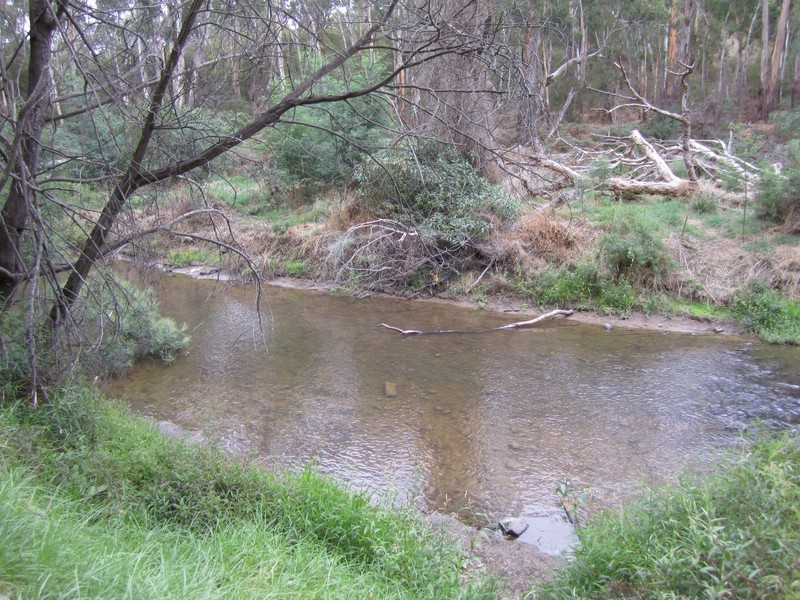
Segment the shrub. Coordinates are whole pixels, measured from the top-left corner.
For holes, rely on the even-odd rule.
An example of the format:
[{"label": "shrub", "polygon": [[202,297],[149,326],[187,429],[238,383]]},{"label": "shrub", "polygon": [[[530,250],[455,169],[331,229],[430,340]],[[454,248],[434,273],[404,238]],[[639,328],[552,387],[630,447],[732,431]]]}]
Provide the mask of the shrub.
[{"label": "shrub", "polygon": [[140,288],[111,276],[101,282],[95,277],[95,293],[87,294],[82,313],[78,313],[78,324],[82,327],[84,334],[92,333],[100,337],[100,342],[87,352],[91,370],[105,374],[122,371],[130,367],[135,360],[147,357],[156,357],[168,363],[174,361],[179,353],[188,347],[190,336],[186,334],[186,324],[179,325],[172,319],[161,315],[158,303],[151,290]]},{"label": "shrub", "polygon": [[[377,97],[367,96],[348,101],[325,105],[324,107],[304,107],[296,109],[291,116],[291,124],[278,124],[275,131],[275,160],[286,184],[291,187],[304,187],[308,199],[321,186],[335,184],[349,184],[352,180],[353,170],[365,154],[371,153],[386,145],[390,121],[384,102]],[[343,84],[327,83],[316,92],[323,93],[340,93],[345,89]]]},{"label": "shrub", "polygon": [[754,281],[735,296],[732,307],[735,315],[745,330],[756,334],[763,339],[771,343],[782,343],[800,345],[800,304],[791,302],[785,299],[780,293],[769,288],[763,282]]},{"label": "shrub", "polygon": [[534,287],[534,294],[541,305],[548,306],[580,307],[590,304],[594,298],[599,295],[600,287],[599,274],[595,266],[587,263],[581,263],[574,270],[563,267],[545,270],[538,278]]},{"label": "shrub", "polygon": [[763,172],[757,184],[757,214],[762,218],[775,222],[783,223],[800,215],[800,140],[792,140],[787,147],[787,164],[780,173],[768,166],[764,168]]},{"label": "shrub", "polygon": [[490,184],[473,169],[470,164],[449,147],[433,143],[422,143],[415,146],[403,144],[377,154],[376,159],[361,163],[354,173],[359,186],[358,192],[366,209],[379,217],[395,219],[427,236],[458,246],[466,245],[470,240],[485,238],[493,227],[492,218],[509,219],[517,213],[518,205],[498,187]]},{"label": "shrub", "polygon": [[717,212],[718,204],[718,200],[713,194],[701,193],[692,201],[691,206],[692,210],[700,214],[712,214]]},{"label": "shrub", "polygon": [[610,232],[606,233],[600,243],[599,252],[600,261],[615,278],[622,278],[641,283],[659,282],[667,274],[669,267],[669,257],[660,239],[643,219],[630,218],[623,221],[617,221]]}]

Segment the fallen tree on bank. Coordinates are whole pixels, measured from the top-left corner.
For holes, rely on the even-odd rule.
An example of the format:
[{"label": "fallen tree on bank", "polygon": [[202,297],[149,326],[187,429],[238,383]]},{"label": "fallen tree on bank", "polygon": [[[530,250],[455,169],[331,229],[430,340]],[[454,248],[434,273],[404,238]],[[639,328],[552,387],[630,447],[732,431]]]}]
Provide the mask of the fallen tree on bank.
[{"label": "fallen tree on bank", "polygon": [[[694,65],[683,65],[684,70],[677,74],[683,91],[680,113],[664,109],[652,103],[635,88],[620,60],[614,63],[620,72],[628,93],[593,90],[614,98],[616,103],[611,109],[598,109],[610,114],[622,110],[633,110],[643,115],[654,114],[675,122],[680,125],[682,132],[678,139],[666,144],[659,145],[647,139],[638,129],[633,129],[628,136],[599,136],[600,150],[576,148],[570,155],[557,159],[532,148],[519,147],[503,154],[507,173],[522,183],[525,192],[533,196],[537,195],[548,196],[553,192],[581,185],[592,179],[592,163],[607,161],[608,173],[622,171],[620,175],[609,177],[604,181],[591,181],[595,188],[609,190],[616,195],[626,194],[683,197],[692,196],[701,189],[711,189],[734,200],[746,200],[748,191],[757,183],[762,171],[758,167],[734,155],[732,151],[733,133],[727,143],[722,140],[698,140],[693,138],[692,123],[689,105],[689,87],[687,81],[694,69]],[[732,193],[724,189],[725,181],[736,181],[742,193]],[[686,177],[679,176],[669,164],[680,161],[685,167]],[[536,178],[541,182],[538,187],[531,184]],[[546,177],[543,172],[554,175],[555,179]]]}]

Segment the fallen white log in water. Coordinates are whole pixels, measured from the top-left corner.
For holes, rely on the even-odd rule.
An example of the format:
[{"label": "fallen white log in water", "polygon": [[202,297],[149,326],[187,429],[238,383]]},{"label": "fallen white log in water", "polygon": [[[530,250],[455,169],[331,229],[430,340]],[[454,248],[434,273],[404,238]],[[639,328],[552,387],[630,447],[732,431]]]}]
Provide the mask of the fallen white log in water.
[{"label": "fallen white log in water", "polygon": [[[534,326],[539,323],[559,316],[563,316],[567,317],[573,314],[573,310],[569,310],[557,309],[530,320],[512,323],[485,331],[493,331],[517,329]],[[451,330],[444,330],[429,332],[425,332],[417,330],[406,330],[383,323],[379,325],[404,335],[440,334],[453,333],[467,333]],[[483,333],[484,331],[474,333]]]}]

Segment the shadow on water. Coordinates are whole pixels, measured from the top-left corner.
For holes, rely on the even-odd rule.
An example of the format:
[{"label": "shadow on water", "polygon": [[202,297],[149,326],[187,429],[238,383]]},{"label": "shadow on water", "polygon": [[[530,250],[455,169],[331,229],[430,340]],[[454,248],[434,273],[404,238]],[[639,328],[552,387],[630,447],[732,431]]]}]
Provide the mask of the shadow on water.
[{"label": "shadow on water", "polygon": [[502,315],[449,306],[387,299],[360,300],[307,291],[268,289],[263,332],[258,327],[252,289],[243,287],[223,289],[212,282],[165,276],[159,286],[164,312],[189,324],[193,334],[190,352],[170,367],[146,361],[112,384],[110,394],[125,397],[135,409],[155,419],[212,438],[231,451],[256,453],[268,464],[298,468],[313,461],[320,470],[354,486],[397,501],[496,517],[512,514],[546,521],[562,515],[558,485],[568,481],[574,490],[591,489],[594,510],[615,506],[642,486],[670,480],[681,469],[707,466],[758,420],[777,427],[800,423],[800,350],[727,339],[601,329],[560,320],[532,330],[406,337],[377,326],[383,322],[410,329],[485,330],[515,319]]}]

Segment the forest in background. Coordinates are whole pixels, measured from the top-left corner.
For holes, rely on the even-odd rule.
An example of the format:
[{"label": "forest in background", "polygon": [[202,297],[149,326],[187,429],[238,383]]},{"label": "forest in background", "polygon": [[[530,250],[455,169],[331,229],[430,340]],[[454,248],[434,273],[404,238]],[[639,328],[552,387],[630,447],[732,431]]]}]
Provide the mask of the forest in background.
[{"label": "forest in background", "polygon": [[[34,1],[4,4],[0,144],[2,212],[0,231],[0,289],[6,326],[21,314],[20,341],[27,344],[33,382],[38,381],[37,348],[96,349],[93,338],[126,338],[124,308],[143,303],[99,266],[121,251],[146,263],[214,263],[256,280],[275,274],[325,278],[354,293],[399,290],[407,294],[468,295],[481,307],[493,295],[513,294],[531,305],[585,308],[625,315],[635,310],[715,317],[720,307],[772,342],[799,339],[797,230],[800,141],[793,140],[800,115],[794,108],[800,71],[797,10],[790,2],[505,2],[265,3],[200,1],[159,3]],[[72,358],[47,370],[59,373],[75,364]],[[76,352],[55,353],[55,363]]]},{"label": "forest in background", "polygon": [[[467,297],[481,308],[493,297],[512,297],[520,306],[576,308],[625,317],[633,311],[704,319],[732,318],[769,341],[800,343],[800,210],[799,7],[789,0],[458,2],[167,1],[7,0],[0,8],[0,511],[0,590],[0,596],[204,598],[272,597],[509,598],[508,589],[484,573],[480,540],[465,551],[409,511],[389,511],[308,471],[274,476],[210,447],[181,444],[101,397],[94,384],[147,355],[171,361],[190,344],[186,329],[159,314],[156,295],[121,280],[107,263],[119,255],[147,266],[225,269],[257,283],[276,275],[325,279],[346,292]],[[528,597],[792,597],[798,592],[798,438],[764,433],[704,484],[693,478],[580,530],[582,545],[571,566]]]}]

